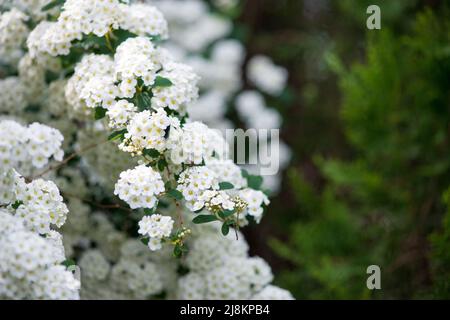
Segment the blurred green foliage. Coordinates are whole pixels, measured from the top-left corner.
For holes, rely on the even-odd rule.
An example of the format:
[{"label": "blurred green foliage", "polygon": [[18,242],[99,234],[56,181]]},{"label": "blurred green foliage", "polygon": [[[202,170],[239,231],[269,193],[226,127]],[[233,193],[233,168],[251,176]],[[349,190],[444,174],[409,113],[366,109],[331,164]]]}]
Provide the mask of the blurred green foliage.
[{"label": "blurred green foliage", "polygon": [[[278,282],[300,298],[443,298],[450,296],[450,211],[444,219],[445,208],[442,197],[450,182],[450,153],[449,142],[450,106],[450,11],[443,5],[434,9],[422,8],[407,30],[395,28],[394,23],[401,18],[401,13],[412,6],[413,1],[405,1],[400,9],[397,1],[391,1],[392,6],[382,11],[392,22],[384,25],[381,31],[367,32],[364,63],[351,62],[348,70],[340,50],[338,56],[328,53],[324,57],[331,69],[337,73],[341,98],[339,118],[335,119],[341,123],[349,148],[338,157],[314,156],[313,162],[320,172],[323,183],[310,183],[298,167],[289,171],[289,186],[295,199],[296,222],[285,225],[290,234],[288,241],[272,240],[271,247],[291,264],[279,274]],[[371,291],[366,288],[366,267],[372,264],[380,265],[382,273],[382,290]],[[364,1],[339,1],[343,15],[352,15],[353,10],[361,10],[355,2],[364,7]],[[449,203],[450,191],[443,197]],[[303,154],[297,145],[296,155]]]}]

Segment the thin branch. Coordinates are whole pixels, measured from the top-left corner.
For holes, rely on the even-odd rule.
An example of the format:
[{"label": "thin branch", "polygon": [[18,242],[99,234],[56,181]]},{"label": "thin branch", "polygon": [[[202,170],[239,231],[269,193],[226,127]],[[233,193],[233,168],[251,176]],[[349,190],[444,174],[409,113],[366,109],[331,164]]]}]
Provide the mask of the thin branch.
[{"label": "thin branch", "polygon": [[55,170],[57,170],[65,165],[70,161],[77,156],[82,154],[104,143],[109,142],[107,141],[109,140],[98,143],[89,145],[86,147],[78,151],[73,153],[59,163],[55,165],[49,166],[47,169],[40,173],[27,179],[29,181],[43,176],[49,172]]},{"label": "thin branch", "polygon": [[62,196],[65,197],[70,198],[74,198],[86,203],[90,204],[98,208],[105,209],[117,209],[125,211],[129,213],[132,213],[132,209],[122,206],[121,205],[116,203],[110,204],[106,204],[98,203],[94,201],[80,197],[76,195],[70,193],[62,192]]}]

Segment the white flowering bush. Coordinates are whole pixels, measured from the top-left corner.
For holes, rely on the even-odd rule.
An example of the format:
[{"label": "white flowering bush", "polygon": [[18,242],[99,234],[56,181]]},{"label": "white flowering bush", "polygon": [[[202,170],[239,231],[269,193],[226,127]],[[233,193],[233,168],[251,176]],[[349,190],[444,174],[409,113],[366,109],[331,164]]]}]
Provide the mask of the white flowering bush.
[{"label": "white flowering bush", "polygon": [[[236,113],[239,119],[247,128],[264,129],[279,129],[282,125],[282,118],[278,111],[267,104],[266,99],[278,98],[286,93],[288,73],[286,69],[277,65],[268,57],[260,54],[249,57],[242,42],[234,34],[237,29],[226,13],[239,9],[239,1],[231,0],[220,0],[212,1],[213,7],[201,0],[145,0],[145,2],[154,5],[163,12],[168,22],[171,36],[164,46],[180,59],[193,67],[195,71],[200,75],[199,86],[202,92],[199,99],[188,104],[187,108],[191,119],[203,122],[213,128],[222,129],[232,129],[236,126],[231,120],[230,114]],[[290,149],[280,140],[280,148],[273,149],[278,154],[272,154],[273,158],[278,157],[280,166],[279,173],[266,176],[263,183],[263,187],[272,193],[276,193],[280,187],[282,170],[287,167],[291,157]],[[246,166],[246,170],[254,174],[260,174],[260,166],[258,161],[256,165]],[[245,66],[244,60],[249,60]],[[250,156],[257,157],[257,153]],[[241,71],[246,68],[246,72]]]},{"label": "white flowering bush", "polygon": [[[269,199],[261,189],[262,179],[243,170],[227,157],[228,143],[221,134],[204,123],[191,118],[190,111],[197,102],[203,81],[209,81],[206,75],[198,76],[193,70],[205,62],[204,70],[210,69],[209,62],[184,59],[180,62],[178,49],[161,43],[169,37],[169,26],[160,10],[153,5],[115,0],[1,1],[0,32],[1,54],[0,113],[0,297],[11,299],[76,299],[81,298],[128,299],[169,298],[198,299],[291,299],[290,294],[270,285],[273,278],[270,268],[262,259],[248,256],[248,247],[239,229],[250,223],[259,223]],[[193,2],[185,6],[199,9],[199,19],[188,19],[179,9],[169,13],[171,5],[158,3],[167,15],[178,15],[183,35],[174,32],[175,42],[183,42],[189,50],[199,52],[228,31],[230,22],[205,14],[203,6]],[[242,59],[242,46],[228,41],[215,49],[212,55],[224,73],[212,75],[220,90],[209,90],[205,97],[226,99],[240,88],[237,70]],[[81,283],[64,267],[73,262],[73,258],[81,269]],[[271,92],[284,86],[280,75],[277,88],[265,88]],[[272,72],[270,66],[257,67],[268,73]],[[191,23],[191,29],[184,29],[185,23]],[[61,228],[61,235],[53,228]]]}]

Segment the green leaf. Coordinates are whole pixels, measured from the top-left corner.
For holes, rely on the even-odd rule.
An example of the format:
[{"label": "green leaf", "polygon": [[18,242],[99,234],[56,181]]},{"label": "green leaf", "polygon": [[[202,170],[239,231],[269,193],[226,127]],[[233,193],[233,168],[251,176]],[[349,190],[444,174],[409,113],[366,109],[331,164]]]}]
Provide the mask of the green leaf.
[{"label": "green leaf", "polygon": [[147,246],[149,242],[149,238],[147,237],[145,238],[141,238],[140,240],[143,244]]},{"label": "green leaf", "polygon": [[154,83],[154,87],[168,87],[172,86],[173,83],[169,79],[159,76],[157,76]]},{"label": "green leaf", "polygon": [[17,201],[13,204],[12,205],[13,209],[18,209],[21,204],[22,206],[23,202],[21,201]]},{"label": "green leaf", "polygon": [[168,164],[167,165],[167,161],[163,158],[162,158],[158,161],[157,165],[159,170],[162,171],[166,168]]},{"label": "green leaf", "polygon": [[123,140],[124,136],[127,132],[127,129],[123,129],[123,130],[116,131],[110,134],[108,138],[108,140],[112,141],[120,139],[121,140]]},{"label": "green leaf", "polygon": [[97,107],[93,110],[95,110],[95,112],[94,116],[95,120],[99,120],[105,117],[107,110],[107,109],[101,107]]},{"label": "green leaf", "polygon": [[70,266],[76,265],[75,261],[71,259],[68,259],[64,261],[60,264],[62,265],[66,267],[66,268]]},{"label": "green leaf", "polygon": [[234,214],[235,212],[235,210],[225,210],[221,212],[220,211],[219,216],[224,219],[225,219],[230,216]]},{"label": "green leaf", "polygon": [[145,215],[150,216],[154,214],[156,210],[157,206],[156,204],[153,208],[145,208],[144,211]]},{"label": "green leaf", "polygon": [[225,190],[234,189],[234,185],[232,183],[228,182],[220,182],[219,185],[220,190]]},{"label": "green leaf", "polygon": [[137,94],[136,99],[136,104],[138,108],[139,111],[142,111],[150,109],[151,105],[151,98],[152,98],[150,94],[146,92],[142,92],[139,94]]},{"label": "green leaf", "polygon": [[173,254],[176,258],[180,258],[181,257],[183,252],[182,247],[180,244],[176,244],[178,245],[175,245],[174,249]]},{"label": "green leaf", "polygon": [[41,9],[41,11],[47,11],[57,6],[63,5],[65,2],[65,0],[54,0],[44,5]]},{"label": "green leaf", "polygon": [[179,191],[175,189],[170,189],[172,190],[168,190],[167,193],[168,195],[177,200],[181,200],[183,197],[182,193]]},{"label": "green leaf", "polygon": [[221,231],[224,236],[226,236],[229,232],[229,226],[227,222],[225,222],[222,224]]},{"label": "green leaf", "polygon": [[260,190],[263,182],[263,178],[261,176],[251,175],[245,170],[243,168],[242,173],[243,177],[245,177],[246,178],[248,187],[255,190]]},{"label": "green leaf", "polygon": [[157,43],[162,42],[162,40],[161,35],[156,35],[152,36],[149,36],[150,40],[153,42]]},{"label": "green leaf", "polygon": [[160,156],[160,152],[158,150],[154,149],[144,149],[142,153],[143,153],[144,156],[148,156],[154,158],[156,158]]},{"label": "green leaf", "polygon": [[213,215],[198,215],[191,221],[195,224],[200,224],[212,222],[217,220],[217,217]]}]

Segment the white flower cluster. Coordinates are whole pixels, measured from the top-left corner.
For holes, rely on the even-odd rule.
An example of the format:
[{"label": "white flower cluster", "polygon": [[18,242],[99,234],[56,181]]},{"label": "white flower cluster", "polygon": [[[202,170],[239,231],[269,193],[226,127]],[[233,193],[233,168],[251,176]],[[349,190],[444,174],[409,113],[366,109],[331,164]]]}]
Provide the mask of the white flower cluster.
[{"label": "white flower cluster", "polygon": [[33,166],[37,168],[42,168],[47,164],[52,157],[56,160],[61,161],[63,157],[63,152],[61,148],[63,137],[59,131],[38,123],[34,123],[25,127],[14,121],[10,120],[0,121],[0,134],[3,138],[0,142],[0,162],[2,165],[1,171],[10,168],[15,168],[27,174]]},{"label": "white flower cluster", "polygon": [[71,107],[66,99],[65,94],[67,84],[67,80],[63,79],[60,79],[53,81],[49,84],[46,97],[45,96],[44,104],[47,108],[48,112],[52,115],[56,117],[61,117],[66,116],[70,118],[75,118],[76,113],[75,109]]},{"label": "white flower cluster", "polygon": [[[192,121],[201,121],[213,128],[224,129],[232,129],[235,125],[226,117],[228,106],[234,107],[245,124],[247,128],[266,129],[279,129],[281,125],[281,116],[277,110],[266,106],[265,99],[259,92],[255,91],[258,97],[241,98],[238,94],[243,91],[242,70],[246,54],[244,47],[238,40],[228,38],[232,28],[232,23],[224,18],[217,18],[217,14],[204,2],[200,0],[175,1],[177,0],[162,1],[146,0],[159,8],[165,15],[168,20],[171,31],[171,42],[165,45],[182,60],[191,65],[201,78],[199,84],[202,94],[198,100],[188,104],[187,109]],[[287,80],[287,71],[283,68],[275,65],[269,57],[258,55],[253,58],[250,56],[246,77],[255,88],[270,95],[280,96],[286,86]],[[264,187],[273,192],[279,190],[282,175],[271,175],[264,178]],[[285,144],[281,143],[280,158],[280,168],[284,169],[289,161],[290,153],[286,148]],[[257,175],[261,169],[257,166],[248,169]],[[217,5],[219,9],[223,7],[221,3]],[[255,153],[250,157],[258,157]]]},{"label": "white flower cluster", "polygon": [[235,164],[232,160],[228,159],[211,159],[206,162],[207,167],[215,173],[220,182],[228,182],[232,184],[237,189],[239,189],[247,186],[247,180],[243,177],[241,168]]},{"label": "white flower cluster", "polygon": [[172,38],[176,41],[183,44],[183,46],[191,51],[195,51],[197,52],[205,50],[209,44],[229,33],[232,27],[231,22],[217,15],[202,15],[199,19],[185,28],[184,30],[182,29],[177,32],[172,33]]},{"label": "white flower cluster", "polygon": [[244,49],[241,43],[236,40],[221,40],[213,44],[209,60],[201,56],[191,56],[187,57],[187,63],[193,66],[194,70],[200,75],[201,79],[199,85],[202,89],[211,90],[214,92],[220,92],[226,100],[240,88],[242,84],[241,75],[241,68],[245,55]]},{"label": "white flower cluster", "polygon": [[[94,82],[94,79],[98,78],[100,79],[112,77],[112,72],[114,64],[111,58],[107,55],[101,55],[89,54],[83,56],[82,60],[75,66],[74,75],[69,80],[66,87],[66,100],[77,110],[88,112],[87,106],[95,105],[95,100],[84,101],[81,97],[82,95],[86,96],[86,90],[85,88],[89,82]],[[101,100],[101,97],[92,97],[91,99]],[[113,99],[111,99],[112,104]]]},{"label": "white flower cluster", "polygon": [[213,171],[204,166],[195,166],[187,169],[182,172],[179,177],[178,182],[177,190],[181,192],[183,196],[186,201],[186,206],[192,211],[197,211],[203,208],[205,204],[205,202],[201,200],[201,197],[205,191],[212,189],[218,189],[218,183],[217,178]]},{"label": "white flower cluster", "polygon": [[26,89],[25,92],[27,102],[31,102],[36,103],[40,102],[42,96],[45,91],[46,86],[45,79],[45,72],[44,68],[40,65],[28,54],[26,54],[20,59],[18,66],[19,76],[21,81],[23,85]]},{"label": "white flower cluster", "polygon": [[62,250],[62,245],[56,246],[54,242],[27,230],[23,224],[21,218],[11,215],[8,211],[0,209],[0,298],[7,299],[79,299],[78,291],[80,283],[74,278],[73,274],[60,265],[63,261],[58,253]]},{"label": "white flower cluster", "polygon": [[15,200],[20,203],[14,214],[23,219],[25,227],[31,231],[40,234],[46,234],[50,233],[51,227],[53,225],[60,227],[65,223],[68,211],[67,206],[65,205],[57,187],[52,181],[46,181],[42,179],[34,180],[27,184],[23,178],[17,178],[14,187]]},{"label": "white flower cluster", "polygon": [[264,98],[259,92],[255,91],[244,91],[237,96],[236,101],[236,108],[241,118],[246,122],[247,126],[251,128],[262,129],[275,129],[280,128],[281,124],[281,118],[280,114],[273,109],[267,107],[265,103]]},{"label": "white flower cluster", "polygon": [[29,30],[26,24],[28,17],[22,12],[13,7],[10,11],[5,12],[0,15],[0,60],[9,63],[18,60],[22,53],[22,46],[28,36]]},{"label": "white flower cluster", "polygon": [[116,184],[114,194],[118,195],[120,199],[128,203],[132,209],[141,208],[153,208],[157,203],[157,196],[165,191],[163,182],[160,173],[144,165],[139,165],[133,169],[127,170],[121,173],[118,181]]},{"label": "white flower cluster", "polygon": [[294,300],[294,298],[290,292],[284,289],[271,285],[267,285],[263,290],[256,294],[251,298],[254,300]]},{"label": "white flower cluster", "polygon": [[119,146],[119,148],[127,152],[141,154],[143,149],[154,149],[160,152],[166,150],[166,141],[165,137],[167,128],[172,124],[178,127],[178,120],[172,117],[168,117],[166,111],[161,108],[155,112],[151,112],[148,110],[138,113],[132,118],[128,126],[124,141]]},{"label": "white flower cluster", "polygon": [[167,107],[173,110],[177,110],[198,98],[198,93],[197,82],[200,78],[194,73],[192,68],[184,64],[172,62],[169,62],[164,65],[164,69],[158,74],[161,76],[171,81],[172,85],[167,87],[158,87],[153,90],[154,97],[152,99],[152,105],[155,107]]},{"label": "white flower cluster", "polygon": [[190,122],[192,123],[187,123],[181,128],[171,130],[168,141],[170,152],[170,158],[173,163],[178,164],[184,163],[187,164],[194,164],[198,165],[212,158],[217,150],[219,154],[222,154],[225,142],[216,143],[221,136],[214,130],[200,122]]},{"label": "white flower cluster", "polygon": [[92,34],[98,37],[102,37],[106,35],[109,37],[113,30],[122,29],[141,35],[159,36],[163,38],[167,37],[167,25],[161,13],[155,8],[151,7],[143,8],[143,5],[136,5],[130,6],[122,3],[118,0],[68,0],[64,3],[61,14],[56,22],[42,22],[43,26],[38,26],[40,35],[40,42],[37,36],[33,36],[33,41],[29,40],[29,48],[33,55],[38,51],[48,53],[53,56],[69,54],[72,44],[76,40],[82,40],[84,36]]},{"label": "white flower cluster", "polygon": [[[0,183],[0,195],[5,193],[6,197],[0,197],[3,205],[10,204],[4,209],[0,209],[0,298],[17,299],[78,299],[79,282],[74,278],[73,274],[60,265],[65,259],[61,235],[49,227],[53,225],[60,227],[65,222],[68,211],[56,186],[53,182],[40,179],[28,183],[13,170],[3,174]],[[7,187],[7,191],[1,190]],[[9,185],[4,185],[5,181]]]},{"label": "white flower cluster", "polygon": [[139,228],[138,233],[144,236],[149,236],[149,241],[148,245],[151,251],[158,250],[162,248],[162,240],[170,236],[173,226],[174,222],[172,218],[168,216],[163,216],[159,214],[154,214],[150,216],[144,216],[139,223]]},{"label": "white flower cluster", "polygon": [[[164,51],[154,47],[149,38],[137,37],[128,39],[118,46],[113,60],[105,55],[86,55],[76,67],[74,74],[68,83],[66,90],[66,98],[78,109],[94,108],[100,106],[106,109],[110,127],[114,129],[128,129],[124,140],[119,147],[124,151],[140,155],[144,149],[155,149],[161,152],[166,149],[166,129],[170,126],[179,127],[178,119],[168,115],[164,108],[182,111],[182,107],[197,97],[197,77],[189,67],[173,62],[169,56]],[[142,86],[150,88],[152,84],[156,86],[152,88],[152,97],[148,104],[154,109],[138,112],[135,100],[141,98]],[[156,81],[158,77],[164,81],[170,81],[170,85],[159,85]],[[134,102],[130,102],[130,98],[134,98]]]},{"label": "white flower cluster", "polygon": [[122,96],[129,98],[133,97],[136,91],[137,79],[142,79],[144,86],[153,86],[156,76],[156,72],[162,67],[159,61],[159,52],[148,38],[140,37],[128,39],[118,46],[114,55],[115,71],[116,76],[121,82],[120,87]]},{"label": "white flower cluster", "polygon": [[269,94],[274,95],[279,95],[286,86],[287,79],[288,73],[286,69],[282,67],[276,66],[269,57],[261,55],[257,55],[250,60],[247,68],[249,80],[256,86],[263,91]]},{"label": "white flower cluster", "polygon": [[138,111],[137,107],[133,104],[125,100],[119,100],[110,107],[106,113],[109,118],[109,126],[112,128],[117,130],[126,128],[128,124],[133,117]]},{"label": "white flower cluster", "polygon": [[262,192],[258,190],[254,190],[249,188],[244,189],[239,191],[239,197],[246,202],[247,206],[246,213],[253,217],[258,224],[261,220],[264,209],[263,210],[263,205],[267,206],[270,202],[267,196]]},{"label": "white flower cluster", "polygon": [[119,27],[138,35],[148,35],[156,37],[158,36],[165,40],[168,36],[168,29],[167,22],[162,14],[159,10],[152,6],[137,3],[129,6],[123,4],[121,8],[123,16]]},{"label": "white flower cluster", "polygon": [[0,93],[1,91],[0,100],[0,113],[12,114],[14,115],[19,113],[25,109],[27,105],[26,96],[26,88],[19,78],[14,76],[12,76],[4,79],[0,79]]},{"label": "white flower cluster", "polygon": [[[292,299],[291,295],[285,290],[269,284],[273,277],[269,266],[260,258],[249,258],[248,253],[248,245],[240,232],[237,241],[234,234],[224,237],[216,233],[220,225],[211,224],[198,226],[190,226],[196,229],[195,238],[189,241],[189,251],[184,260],[175,260],[171,258],[171,252],[164,247],[160,251],[150,252],[137,239],[125,239],[115,242],[115,248],[120,254],[112,256],[108,253],[110,245],[109,235],[113,233],[110,224],[105,215],[95,214],[95,223],[89,222],[85,224],[85,232],[95,244],[96,249],[88,249],[83,253],[79,261],[83,285],[81,293],[83,299],[147,299],[163,292],[166,299],[172,299]],[[176,273],[181,267],[189,272],[183,276]],[[78,223],[69,219],[68,223]],[[82,231],[77,230],[77,235]],[[71,245],[81,245],[75,243]]]},{"label": "white flower cluster", "polygon": [[[265,261],[257,257],[248,257],[248,244],[242,239],[242,235],[238,236],[240,240],[236,241],[233,234],[226,237],[221,237],[208,231],[204,230],[201,236],[196,239],[191,243],[190,250],[185,262],[190,271],[187,275],[180,277],[178,281],[177,296],[180,299],[250,299],[266,293],[265,289],[269,287],[271,291],[279,289],[269,284],[272,280],[273,276],[270,268]],[[292,296],[283,295],[279,298],[292,298]]]},{"label": "white flower cluster", "polygon": [[23,12],[29,16],[35,21],[39,21],[45,18],[47,14],[53,14],[57,12],[57,8],[53,8],[46,11],[42,10],[43,7],[49,3],[49,0],[0,0],[0,5],[4,8],[16,8]]}]

